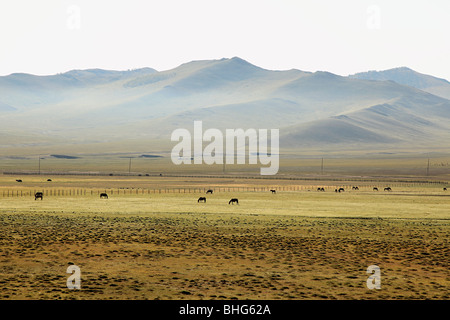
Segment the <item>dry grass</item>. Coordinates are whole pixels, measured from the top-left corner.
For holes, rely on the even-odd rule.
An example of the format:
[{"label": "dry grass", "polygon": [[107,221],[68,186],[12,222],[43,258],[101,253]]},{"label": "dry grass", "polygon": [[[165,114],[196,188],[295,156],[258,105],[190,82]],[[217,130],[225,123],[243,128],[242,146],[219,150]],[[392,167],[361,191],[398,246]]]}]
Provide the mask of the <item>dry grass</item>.
[{"label": "dry grass", "polygon": [[[322,173],[322,156],[317,153],[310,154],[305,150],[282,151],[280,155],[278,176],[290,175],[303,176],[323,175],[332,177],[337,176],[362,176],[419,177],[430,179],[450,180],[450,156],[447,152],[432,154],[428,170],[428,155],[415,150],[406,150],[395,154],[377,153],[375,149],[373,153],[359,152],[355,153],[339,152],[335,154],[329,152],[324,156]],[[138,153],[114,152],[108,155],[102,154],[95,155],[82,153],[76,153],[76,148],[73,147],[65,151],[48,151],[48,153],[39,146],[41,158],[39,163],[39,153],[29,156],[30,149],[20,157],[22,150],[9,151],[4,149],[0,156],[1,170],[8,172],[33,172],[37,173],[40,167],[41,172],[71,173],[75,172],[112,174],[128,174],[130,170],[132,174],[148,174],[152,175],[167,174],[175,174],[190,175],[199,174],[222,175],[224,171],[223,165],[174,165],[171,160],[170,153],[172,146],[161,149],[155,149],[161,151],[149,153],[162,156],[161,158],[142,158],[141,154],[150,154],[147,152]],[[231,175],[247,175],[260,176],[261,164],[252,165],[248,164],[242,165],[233,164],[225,166],[225,173]],[[78,159],[65,159],[50,157],[51,153],[75,155],[81,157]],[[97,154],[99,150],[92,149],[92,152]],[[132,159],[130,168],[130,157]]]},{"label": "dry grass", "polygon": [[[235,193],[219,192],[207,196],[207,203],[197,203],[198,194],[115,195],[104,201],[96,195],[69,197],[46,197],[41,201],[28,197],[0,198],[0,299],[450,299],[450,273],[448,264],[450,224],[450,199],[437,187],[416,187],[395,188],[393,193],[372,192],[368,186],[360,191],[343,193],[307,191],[270,193],[246,192]],[[81,290],[68,290],[66,268],[71,264],[79,265],[82,275]],[[373,263],[381,268],[381,290],[368,290],[366,268]],[[82,183],[94,189],[109,183],[95,180],[73,181],[74,177],[65,177],[60,186]],[[230,197],[239,197],[240,205],[227,205]],[[184,180],[169,180],[168,185],[187,184]],[[109,182],[115,187],[126,185],[123,181]],[[242,184],[236,180],[229,185]]]}]

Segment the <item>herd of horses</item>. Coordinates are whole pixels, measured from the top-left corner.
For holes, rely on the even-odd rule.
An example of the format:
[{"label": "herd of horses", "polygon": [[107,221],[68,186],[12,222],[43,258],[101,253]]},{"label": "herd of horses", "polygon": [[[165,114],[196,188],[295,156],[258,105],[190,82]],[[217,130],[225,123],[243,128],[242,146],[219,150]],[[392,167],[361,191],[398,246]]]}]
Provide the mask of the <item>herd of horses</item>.
[{"label": "herd of horses", "polygon": [[[35,195],[35,200],[39,199],[43,200],[43,193],[41,192],[36,192]],[[239,204],[238,199],[236,198],[232,198],[229,202],[229,204],[235,204],[233,203]],[[340,193],[345,191],[345,189],[341,187],[337,189],[333,190],[337,193]],[[108,197],[107,193],[101,193],[100,196],[101,199],[108,199]],[[206,202],[206,197],[200,197],[197,202]],[[316,191],[325,192],[325,188],[321,187],[318,187]],[[208,189],[205,194],[213,194],[213,190],[212,189]],[[352,190],[356,191],[359,190],[359,186],[352,186]],[[386,187],[385,186],[384,191],[392,191],[392,187]],[[276,194],[276,190],[274,189],[270,189],[271,194]],[[373,191],[379,191],[378,187],[373,187]],[[20,179],[15,180],[20,183],[24,181]],[[443,191],[447,191],[447,187],[443,187]],[[47,181],[51,182],[53,180],[49,179]]]},{"label": "herd of horses", "polygon": [[[237,198],[233,198],[227,203],[230,204],[239,204],[239,202]],[[206,197],[199,197],[197,201],[199,204],[199,202],[203,202],[206,203]],[[212,189],[208,189],[206,192],[206,194],[213,194],[213,190]],[[272,189],[271,191],[273,191]]]},{"label": "herd of horses", "polygon": [[[335,189],[335,192],[340,193],[340,192],[344,192],[346,190],[343,188],[338,188],[340,189]],[[384,191],[392,191],[392,189],[391,187],[388,187],[384,188]],[[352,190],[356,191],[360,189],[358,188],[360,187],[354,186],[353,185]],[[325,191],[324,187],[316,189],[319,191]],[[380,190],[376,187],[373,187],[373,191],[378,191]],[[442,189],[445,191],[448,189],[444,188]]]},{"label": "herd of horses", "polygon": [[[39,199],[43,200],[43,192],[36,192],[35,195],[35,200]],[[237,198],[233,198],[227,203],[230,204],[239,204],[239,202]],[[100,193],[100,198],[103,199],[108,199],[108,194],[106,193]],[[199,203],[201,202],[206,203],[206,197],[199,197],[197,201]],[[345,191],[345,189],[341,187],[341,188],[333,190],[337,193],[340,193]],[[318,187],[316,191],[325,192],[325,188],[321,187]],[[384,190],[389,192],[392,191],[392,187],[385,187]],[[208,189],[205,194],[213,194],[213,190],[212,189]],[[359,190],[359,187],[353,185],[352,190]],[[274,189],[270,189],[271,194],[276,194],[276,190]],[[379,191],[378,187],[373,187],[373,191]],[[443,187],[443,191],[447,191],[447,187]],[[22,180],[15,180],[18,182],[22,182]],[[51,181],[49,178],[47,181]]]}]

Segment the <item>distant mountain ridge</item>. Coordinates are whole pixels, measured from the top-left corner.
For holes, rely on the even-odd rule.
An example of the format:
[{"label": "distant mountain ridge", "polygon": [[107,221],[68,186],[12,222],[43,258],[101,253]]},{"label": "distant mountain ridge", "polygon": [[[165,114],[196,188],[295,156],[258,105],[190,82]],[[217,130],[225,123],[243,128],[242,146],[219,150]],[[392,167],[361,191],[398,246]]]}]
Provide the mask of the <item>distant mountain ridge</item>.
[{"label": "distant mountain ridge", "polygon": [[445,98],[450,100],[450,82],[446,80],[417,72],[406,67],[397,68],[381,71],[371,71],[359,73],[349,76],[351,78],[371,80],[384,81],[393,81],[405,85],[417,88]]},{"label": "distant mountain ridge", "polygon": [[[378,72],[373,71],[344,77],[327,72],[306,72],[299,70],[274,71],[261,68],[237,57],[229,59],[191,61],[171,70],[159,71],[149,68],[121,71],[95,69],[75,70],[51,76],[37,76],[25,74],[13,74],[0,78],[0,148],[36,148],[43,146],[54,148],[70,145],[98,145],[98,149],[115,144],[122,144],[128,147],[148,145],[148,141],[158,140],[170,147],[170,133],[177,128],[191,128],[194,120],[203,120],[204,128],[280,128],[280,145],[286,149],[313,148],[323,150],[334,148],[349,148],[358,149],[420,147],[425,149],[450,146],[450,100],[444,97],[450,85],[449,81],[418,73],[405,67]],[[30,136],[34,144],[30,147]]]}]

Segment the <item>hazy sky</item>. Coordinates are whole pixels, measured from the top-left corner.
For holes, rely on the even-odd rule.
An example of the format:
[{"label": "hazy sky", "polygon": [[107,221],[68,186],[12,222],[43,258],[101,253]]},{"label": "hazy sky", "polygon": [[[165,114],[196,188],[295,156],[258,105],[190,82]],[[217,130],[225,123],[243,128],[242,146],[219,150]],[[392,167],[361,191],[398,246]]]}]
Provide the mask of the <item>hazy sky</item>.
[{"label": "hazy sky", "polygon": [[125,0],[2,0],[0,4],[0,75],[21,72],[45,75],[76,69],[97,68],[120,70],[148,67],[163,71],[193,60],[229,58],[237,56],[263,68],[275,70],[298,69],[306,71],[324,70],[343,75],[370,70],[382,70],[402,66],[450,80],[450,0],[444,0],[290,0],[225,0]]}]

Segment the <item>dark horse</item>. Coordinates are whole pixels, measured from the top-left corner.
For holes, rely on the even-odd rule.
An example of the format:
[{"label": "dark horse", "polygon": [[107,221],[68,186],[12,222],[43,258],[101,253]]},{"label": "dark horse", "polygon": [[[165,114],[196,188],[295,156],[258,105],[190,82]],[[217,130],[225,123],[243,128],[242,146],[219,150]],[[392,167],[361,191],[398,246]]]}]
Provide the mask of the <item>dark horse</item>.
[{"label": "dark horse", "polygon": [[101,193],[100,196],[101,199],[104,198],[108,199],[108,195],[105,193]]},{"label": "dark horse", "polygon": [[359,190],[359,187],[355,186],[354,187],[353,185],[352,190]]},{"label": "dark horse", "polygon": [[239,204],[238,199],[236,198],[232,198],[229,202],[229,204],[235,204],[233,203]]},{"label": "dark horse", "polygon": [[198,202],[202,202],[200,201],[205,202],[206,202],[206,197],[200,197],[198,200]]},{"label": "dark horse", "polygon": [[322,191],[323,192],[326,190],[322,187],[320,187],[316,190],[318,191]]},{"label": "dark horse", "polygon": [[378,191],[378,189],[379,188],[375,187],[374,186],[373,191]]},{"label": "dark horse", "polygon": [[447,191],[447,188],[445,187],[444,186],[443,191]]},{"label": "dark horse", "polygon": [[35,195],[35,199],[36,201],[39,197],[42,201],[43,199],[43,193],[41,192],[36,192]]},{"label": "dark horse", "polygon": [[383,189],[385,190],[383,191],[392,191],[391,187],[387,187]]},{"label": "dark horse", "polygon": [[339,188],[338,190],[339,194],[340,192],[344,192],[346,190],[343,188]]},{"label": "dark horse", "polygon": [[276,192],[276,190],[272,190],[274,189],[270,190],[272,194],[275,194]]},{"label": "dark horse", "polygon": [[213,194],[213,190],[211,189],[210,189],[206,191],[206,194],[211,193],[209,194]]}]

